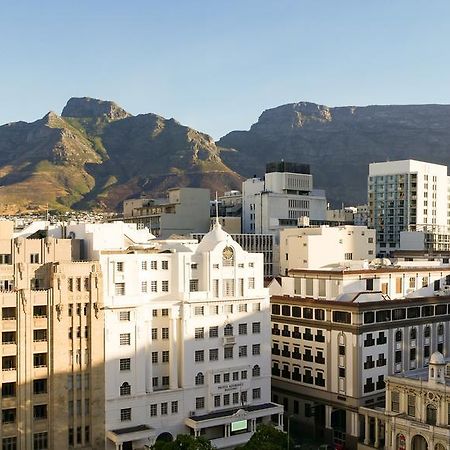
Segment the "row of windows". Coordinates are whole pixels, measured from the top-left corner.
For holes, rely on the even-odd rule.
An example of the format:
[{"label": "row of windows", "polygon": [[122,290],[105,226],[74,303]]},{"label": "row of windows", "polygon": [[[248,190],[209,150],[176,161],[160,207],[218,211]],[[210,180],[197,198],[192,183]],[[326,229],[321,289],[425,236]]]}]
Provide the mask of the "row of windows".
[{"label": "row of windows", "polygon": [[[2,371],[16,370],[17,364],[17,356],[2,356]],[[46,367],[47,365],[47,353],[33,353],[33,368]]]},{"label": "row of windows", "polygon": [[[205,331],[205,327],[196,327],[194,334],[196,340],[204,339],[206,335]],[[239,335],[248,335],[248,323],[239,323],[238,326],[238,331]],[[219,326],[213,326],[209,328],[209,338],[218,338]],[[251,325],[253,335],[254,334],[259,334],[261,331],[261,322],[253,322]],[[224,328],[224,336],[233,336],[234,330],[233,326],[231,324],[227,324]]]},{"label": "row of windows", "polygon": [[[68,431],[68,446],[72,446],[76,444],[82,444],[83,428],[81,427],[77,427],[76,430],[76,435],[74,428],[69,428]],[[87,444],[90,442],[90,427],[85,425],[84,430],[84,443]]]},{"label": "row of windows", "polygon": [[[33,406],[33,420],[40,420],[47,419],[47,404],[38,404]],[[2,409],[2,424],[11,423],[15,423],[17,414],[16,408],[10,408],[6,409]]]},{"label": "row of windows", "polygon": [[[236,295],[235,283],[235,279],[222,279],[222,295],[225,297],[232,297]],[[189,286],[189,292],[199,292],[199,279],[190,279]],[[219,279],[212,279],[212,289],[214,297],[219,297]],[[244,296],[244,278],[239,278],[237,281],[238,292],[238,296]],[[255,278],[250,276],[247,280],[247,285],[248,289],[255,289]]]},{"label": "row of windows", "polygon": [[[151,270],[158,270],[158,261],[156,260],[153,260],[149,261],[142,261],[141,264],[141,269],[145,271],[150,269]],[[163,260],[159,262],[162,270],[168,270],[168,260]],[[119,271],[123,271],[124,269],[124,263],[118,262],[116,266],[118,272]]]},{"label": "row of windows", "polygon": [[[219,305],[209,305],[209,315],[219,315],[221,311],[226,314],[232,314],[237,312],[244,313],[249,311],[249,305],[245,303],[241,303],[237,305],[231,304],[222,305],[222,309]],[[206,315],[206,307],[203,305],[194,306],[194,315],[198,316],[202,316]],[[258,312],[261,310],[261,306],[259,302],[251,304],[252,308],[252,312]]]},{"label": "row of windows", "polygon": [[[281,377],[287,379],[291,379],[295,381],[302,382],[307,384],[316,385],[321,387],[325,387],[325,382],[324,373],[322,370],[314,369],[310,367],[303,367],[303,375],[301,372],[301,366],[295,365],[291,368],[289,364],[285,363],[282,364],[282,368],[280,368],[280,363],[277,361],[273,361],[272,370],[272,375],[277,377]],[[312,376],[314,372],[315,376]]]},{"label": "row of windows", "polygon": [[[291,333],[289,325],[283,325],[283,329],[280,329],[280,325],[276,323],[273,323],[272,330],[272,334],[277,336],[292,337],[296,339],[302,339],[302,334],[300,330],[301,327],[295,326],[294,325],[293,330]],[[317,342],[325,342],[325,338],[324,331],[316,328],[316,334],[313,334],[311,328],[305,327],[303,334],[303,340],[310,341],[314,340]]]},{"label": "row of windows", "polygon": [[325,310],[323,309],[305,307],[295,306],[286,305],[272,304],[272,315],[280,315],[288,317],[294,317],[299,318],[303,317],[304,319],[325,321]]},{"label": "row of windows", "polygon": [[[223,350],[223,359],[233,359],[234,355],[234,348],[231,346],[226,346]],[[194,361],[196,362],[205,362],[205,350],[195,350]],[[209,361],[217,361],[219,358],[219,349],[209,349]],[[238,357],[248,357],[247,348],[246,344],[245,346],[238,346]],[[256,356],[260,355],[261,349],[260,344],[252,344],[252,355]]]},{"label": "row of windows", "polygon": [[314,356],[312,352],[312,348],[305,348],[303,355],[300,351],[300,346],[294,346],[292,352],[288,344],[283,343],[283,347],[281,350],[278,342],[273,342],[272,353],[273,355],[282,356],[287,358],[291,358],[299,360],[303,359],[304,361],[313,362],[320,364],[325,364],[324,351],[323,349],[317,349]]},{"label": "row of windows", "polygon": [[[159,292],[158,287],[158,281],[154,280],[150,281],[150,292],[154,293]],[[169,292],[169,282],[170,281],[165,280],[161,281],[161,292]],[[146,281],[142,281],[141,284],[141,292],[143,293],[147,293],[148,291],[148,282]]]},{"label": "row of windows", "polygon": [[168,363],[169,361],[169,351],[167,350],[164,351],[160,352],[161,354],[161,358],[159,358],[159,354],[160,353],[156,351],[152,352],[152,363],[155,364],[159,363],[160,360],[163,363]]},{"label": "row of windows", "polygon": [[[48,446],[48,436],[47,432],[33,433],[33,450],[47,450]],[[17,445],[17,437],[6,437],[2,439],[2,450],[17,450],[18,446]]]},{"label": "row of windows", "polygon": [[[16,344],[17,341],[16,336],[16,331],[5,331],[3,332],[2,333],[2,344]],[[47,329],[34,329],[33,332],[33,342],[36,342],[47,341]]]},{"label": "row of windows", "polygon": [[444,315],[448,314],[450,305],[444,304],[434,305],[416,306],[412,307],[382,310],[376,311],[369,311],[364,313],[364,323],[367,324],[378,322],[394,321],[408,319],[414,319],[422,317],[430,317]]},{"label": "row of windows", "polygon": [[[2,320],[16,320],[17,316],[17,311],[16,307],[3,307],[2,310]],[[47,306],[45,305],[37,305],[33,306],[33,317],[36,318],[46,318],[47,316]]]},{"label": "row of windows", "polygon": [[78,277],[74,278],[70,277],[68,279],[68,290],[71,292],[75,291],[75,290],[79,292],[83,290],[88,291],[90,290],[90,281],[89,277],[85,277],[84,280],[82,277]]}]

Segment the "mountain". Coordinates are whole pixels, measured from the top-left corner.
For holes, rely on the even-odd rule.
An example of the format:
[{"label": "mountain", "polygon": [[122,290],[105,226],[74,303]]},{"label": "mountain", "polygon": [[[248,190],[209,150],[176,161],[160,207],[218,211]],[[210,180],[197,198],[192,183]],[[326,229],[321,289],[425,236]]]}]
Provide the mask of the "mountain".
[{"label": "mountain", "polygon": [[166,119],[155,114],[133,116],[113,102],[89,98],[70,98],[60,117],[53,111],[33,123],[17,122],[0,126],[0,213],[11,213],[40,210],[47,208],[62,210],[73,208],[98,208],[108,210],[118,210],[124,199],[143,194],[154,196],[164,196],[168,188],[179,186],[205,187],[222,192],[226,190],[240,188],[241,177],[223,163],[220,156],[221,150],[210,136],[182,125],[173,119]]},{"label": "mountain", "polygon": [[367,179],[369,163],[389,160],[414,159],[450,165],[450,105],[410,105],[402,106],[330,107],[313,103],[301,102],[281,106],[264,111],[257,122],[247,131],[233,131],[221,138],[217,143],[221,147],[231,148],[235,151],[222,152],[222,160],[232,168],[239,168],[239,173],[246,177],[263,174],[265,162],[280,159],[310,164],[315,187],[325,189],[329,200],[336,205],[342,202],[349,204],[365,203],[367,199]]}]

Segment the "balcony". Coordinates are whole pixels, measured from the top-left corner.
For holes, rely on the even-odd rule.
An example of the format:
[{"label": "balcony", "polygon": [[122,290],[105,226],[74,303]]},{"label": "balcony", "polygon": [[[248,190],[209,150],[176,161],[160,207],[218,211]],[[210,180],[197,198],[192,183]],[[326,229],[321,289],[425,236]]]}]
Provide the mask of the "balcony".
[{"label": "balcony", "polygon": [[223,339],[223,345],[226,346],[230,346],[235,345],[236,341],[236,337],[234,336],[224,336]]}]

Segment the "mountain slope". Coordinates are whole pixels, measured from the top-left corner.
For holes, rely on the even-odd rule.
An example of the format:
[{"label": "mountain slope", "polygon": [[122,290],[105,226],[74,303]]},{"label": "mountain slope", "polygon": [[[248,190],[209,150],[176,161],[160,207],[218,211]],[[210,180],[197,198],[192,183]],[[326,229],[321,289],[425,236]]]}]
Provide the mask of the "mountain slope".
[{"label": "mountain slope", "polygon": [[125,198],[143,193],[156,196],[164,195],[167,188],[186,185],[204,187],[221,191],[240,187],[241,177],[229,169],[220,159],[220,150],[210,136],[181,125],[173,119],[168,120],[153,114],[141,115],[134,117],[114,103],[88,98],[71,98],[60,116],[52,112],[34,123],[17,122],[0,127],[0,213],[11,213],[32,210],[41,210],[47,206],[58,209],[75,208],[88,208],[117,209]]},{"label": "mountain slope", "polygon": [[405,106],[329,107],[312,103],[301,102],[282,106],[264,111],[257,122],[247,131],[234,131],[221,138],[217,145],[236,150],[222,153],[222,160],[232,168],[238,168],[243,176],[263,175],[265,161],[283,159],[311,164],[315,187],[326,189],[328,199],[337,204],[343,201],[349,204],[366,202],[368,164],[372,162],[410,158],[450,165],[450,105],[409,105]]}]

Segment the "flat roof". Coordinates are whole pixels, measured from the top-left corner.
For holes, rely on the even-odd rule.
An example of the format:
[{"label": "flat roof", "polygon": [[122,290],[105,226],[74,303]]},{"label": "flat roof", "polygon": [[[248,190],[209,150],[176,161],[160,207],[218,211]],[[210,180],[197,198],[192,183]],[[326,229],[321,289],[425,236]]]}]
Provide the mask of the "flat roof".
[{"label": "flat roof", "polygon": [[218,418],[225,417],[230,417],[237,413],[237,412],[241,410],[247,412],[251,412],[256,411],[278,407],[279,405],[272,403],[263,403],[265,404],[244,406],[214,412],[206,414],[190,416],[190,419],[196,422]]},{"label": "flat roof", "polygon": [[117,435],[127,434],[137,432],[146,431],[150,431],[151,429],[150,427],[144,424],[140,425],[124,428],[112,430],[110,431]]}]

